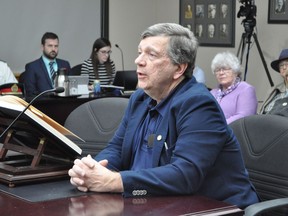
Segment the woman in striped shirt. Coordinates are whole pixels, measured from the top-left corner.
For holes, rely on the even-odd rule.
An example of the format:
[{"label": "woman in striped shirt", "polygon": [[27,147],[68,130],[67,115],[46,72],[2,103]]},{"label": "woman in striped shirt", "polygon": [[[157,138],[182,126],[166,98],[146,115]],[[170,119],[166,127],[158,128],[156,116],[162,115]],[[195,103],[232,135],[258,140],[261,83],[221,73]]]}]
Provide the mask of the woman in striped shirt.
[{"label": "woman in striped shirt", "polygon": [[89,89],[92,90],[93,88],[93,84],[94,80],[100,80],[101,85],[105,85],[112,84],[116,73],[115,66],[114,62],[110,59],[111,49],[111,44],[109,40],[104,38],[99,38],[94,42],[90,58],[84,61],[81,68],[81,75],[89,75]]}]

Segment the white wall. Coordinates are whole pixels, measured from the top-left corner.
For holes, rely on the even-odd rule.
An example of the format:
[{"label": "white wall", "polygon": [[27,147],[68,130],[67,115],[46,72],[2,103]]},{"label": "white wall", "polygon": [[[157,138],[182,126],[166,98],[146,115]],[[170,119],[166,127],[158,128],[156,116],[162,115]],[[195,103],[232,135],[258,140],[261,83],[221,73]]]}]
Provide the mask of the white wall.
[{"label": "white wall", "polygon": [[[178,1],[172,0],[120,0],[109,0],[109,37],[113,47],[113,52],[111,58],[115,61],[116,67],[118,70],[122,69],[122,65],[120,51],[115,48],[113,44],[118,44],[123,51],[124,55],[124,69],[135,69],[136,67],[134,61],[137,56],[137,49],[141,33],[148,27],[158,22],[178,22]],[[175,11],[172,13],[166,13],[167,9],[169,11]],[[176,11],[173,10],[176,6]]]},{"label": "white wall", "polygon": [[37,0],[1,0],[0,5],[0,24],[1,28],[0,39],[0,58],[8,63],[14,73],[18,73],[23,71],[26,63],[34,60],[38,58],[42,55],[41,46],[41,36],[47,31],[55,32],[59,37],[60,42],[59,47],[59,53],[58,57],[69,60],[71,66],[81,63],[85,59],[89,57],[94,40],[101,36],[101,13],[100,0]]},{"label": "white wall", "polygon": [[[1,47],[0,52],[0,58],[8,62],[14,72],[22,72],[26,63],[40,57],[41,53],[40,46],[40,38],[45,31],[54,31],[59,34],[60,40],[60,50],[59,57],[70,60],[71,66],[80,63],[90,56],[90,50],[95,39],[100,36],[98,26],[100,22],[99,13],[100,10],[99,1],[93,0],[27,0],[21,5],[19,0],[3,0],[0,4],[0,23],[1,27],[0,42]],[[109,37],[113,46],[113,52],[111,58],[115,61],[117,69],[122,69],[121,57],[121,53],[114,45],[117,43],[122,49],[124,53],[124,57],[125,69],[135,69],[134,61],[137,56],[137,48],[139,41],[140,34],[150,25],[160,22],[172,22],[179,23],[179,0],[109,0]],[[282,80],[279,74],[273,70],[270,66],[271,61],[278,58],[280,51],[284,48],[288,48],[287,24],[268,24],[268,0],[255,0],[257,8],[257,25],[255,31],[258,35],[258,39],[264,55],[270,73],[275,84]],[[225,50],[229,50],[236,53],[238,49],[241,36],[244,31],[243,25],[240,23],[244,18],[235,18],[235,47],[231,48],[219,47],[199,47],[197,60],[197,64],[206,72],[207,87],[216,87],[215,77],[211,74],[210,65],[212,59],[217,53]],[[253,44],[250,53],[248,69],[247,81],[256,87],[258,100],[263,100],[264,96],[270,85],[259,54],[255,44]],[[236,8],[235,15],[238,12],[241,4],[236,0]],[[48,13],[51,8],[54,8],[54,13]]]},{"label": "white wall", "polygon": [[[139,41],[139,36],[146,27],[159,22],[172,22],[179,23],[179,1],[175,0],[109,0],[109,7],[110,12],[109,23],[109,32],[111,43],[118,43],[124,53],[125,69],[135,69],[134,59],[137,57],[137,48]],[[258,38],[265,60],[274,83],[275,84],[281,81],[281,76],[270,67],[270,62],[278,57],[282,49],[288,47],[287,25],[283,24],[268,24],[268,0],[254,0],[257,7],[257,24],[255,30],[258,34]],[[215,77],[212,75],[210,67],[211,61],[216,54],[225,50],[230,50],[236,54],[239,46],[240,41],[244,28],[241,23],[244,17],[236,18],[235,29],[235,48],[215,47],[199,47],[197,61],[197,63],[206,73],[207,86],[212,87],[216,87]],[[252,44],[248,65],[247,81],[256,87],[257,96],[260,101],[264,98],[265,94],[270,86],[269,82],[257,49],[256,44]],[[117,68],[122,68],[120,52],[113,48],[112,58],[114,59]],[[236,8],[235,15],[239,10],[241,4],[236,0]],[[245,62],[243,62],[243,73],[245,68]]]}]

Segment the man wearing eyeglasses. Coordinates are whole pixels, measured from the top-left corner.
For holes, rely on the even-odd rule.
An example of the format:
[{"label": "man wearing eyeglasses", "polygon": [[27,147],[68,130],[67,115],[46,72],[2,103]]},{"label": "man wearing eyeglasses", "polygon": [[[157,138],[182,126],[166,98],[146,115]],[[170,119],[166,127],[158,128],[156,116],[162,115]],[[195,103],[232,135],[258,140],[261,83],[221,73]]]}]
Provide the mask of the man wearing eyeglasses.
[{"label": "man wearing eyeglasses", "polygon": [[283,49],[280,54],[280,55],[278,59],[271,62],[271,67],[282,76],[283,80],[284,81],[272,88],[272,89],[268,95],[268,97],[264,101],[262,106],[259,112],[261,114],[277,114],[281,115],[288,116],[288,109],[286,108],[288,104],[288,53],[288,49]]},{"label": "man wearing eyeglasses", "polygon": [[25,84],[26,94],[28,96],[34,96],[44,91],[54,88],[54,80],[56,76],[57,71],[61,68],[65,68],[68,72],[70,69],[70,64],[68,61],[57,58],[59,50],[59,40],[58,36],[54,33],[50,32],[46,32],[41,39],[41,48],[43,53],[41,57],[38,59],[25,65],[25,70],[24,74],[21,74],[21,81]]}]

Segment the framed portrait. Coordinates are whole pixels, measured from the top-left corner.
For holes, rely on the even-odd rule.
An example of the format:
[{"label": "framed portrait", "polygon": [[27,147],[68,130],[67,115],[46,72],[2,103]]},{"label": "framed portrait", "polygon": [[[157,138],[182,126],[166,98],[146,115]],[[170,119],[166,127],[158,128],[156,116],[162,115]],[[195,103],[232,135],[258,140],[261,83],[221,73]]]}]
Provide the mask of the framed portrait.
[{"label": "framed portrait", "polygon": [[180,0],[180,24],[185,27],[189,28],[195,35],[198,39],[200,46],[207,46],[230,47],[235,47],[235,1],[227,0]]},{"label": "framed portrait", "polygon": [[288,23],[288,9],[287,0],[269,0],[268,13],[268,23]]}]

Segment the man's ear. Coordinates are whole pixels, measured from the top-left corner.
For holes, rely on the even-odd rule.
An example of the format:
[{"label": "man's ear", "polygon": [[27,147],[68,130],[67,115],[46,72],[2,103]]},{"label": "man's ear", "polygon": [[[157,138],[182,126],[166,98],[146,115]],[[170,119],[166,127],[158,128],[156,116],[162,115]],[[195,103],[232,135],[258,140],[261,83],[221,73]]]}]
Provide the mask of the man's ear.
[{"label": "man's ear", "polygon": [[177,65],[178,68],[177,69],[175,74],[174,75],[175,80],[176,79],[183,75],[186,70],[188,66],[187,62],[186,64],[181,64]]}]

